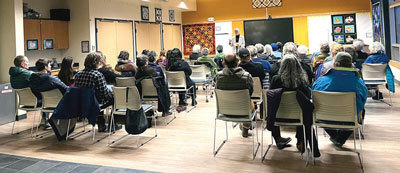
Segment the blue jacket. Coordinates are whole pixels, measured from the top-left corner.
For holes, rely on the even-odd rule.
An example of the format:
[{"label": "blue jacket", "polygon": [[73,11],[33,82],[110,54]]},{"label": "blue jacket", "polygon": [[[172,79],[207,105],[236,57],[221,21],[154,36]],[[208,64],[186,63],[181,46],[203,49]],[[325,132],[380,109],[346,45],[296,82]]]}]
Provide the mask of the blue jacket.
[{"label": "blue jacket", "polygon": [[57,119],[69,119],[78,117],[87,118],[90,124],[95,125],[98,116],[100,111],[99,103],[97,101],[95,95],[95,90],[90,88],[84,87],[71,87],[65,94],[59,103],[54,111],[52,118]]},{"label": "blue jacket", "polygon": [[271,71],[272,67],[270,63],[266,60],[263,60],[259,58],[253,58],[252,61],[256,63],[261,63],[263,67],[264,71],[269,72]]},{"label": "blue jacket", "polygon": [[357,76],[356,72],[352,71],[348,71],[333,69],[332,69],[324,76],[319,77],[317,81],[315,81],[313,85],[312,90],[316,91],[339,92],[354,92],[356,93],[357,115],[362,111],[366,102],[367,98],[367,88],[364,83],[362,79],[358,77]]},{"label": "blue jacket", "polygon": [[385,64],[389,63],[390,60],[385,54],[381,53],[374,53],[376,54],[371,54],[365,61],[364,63],[371,64]]}]

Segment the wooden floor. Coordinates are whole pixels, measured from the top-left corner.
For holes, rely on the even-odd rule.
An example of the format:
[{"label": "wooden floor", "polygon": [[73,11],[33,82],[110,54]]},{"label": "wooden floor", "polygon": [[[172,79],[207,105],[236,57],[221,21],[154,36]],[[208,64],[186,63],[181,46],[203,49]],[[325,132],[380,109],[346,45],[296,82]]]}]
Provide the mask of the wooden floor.
[{"label": "wooden floor", "polygon": [[[191,112],[178,114],[177,119],[167,126],[158,124],[158,137],[137,150],[136,146],[137,138],[133,136],[126,138],[111,147],[107,147],[107,139],[93,145],[90,134],[85,135],[68,142],[58,142],[54,135],[41,139],[31,139],[29,132],[31,117],[30,113],[28,120],[24,120],[16,124],[16,131],[25,131],[18,135],[10,135],[12,124],[0,126],[0,153],[54,160],[120,167],[163,172],[292,172],[361,172],[360,166],[357,155],[353,152],[353,143],[351,139],[344,145],[344,149],[335,148],[330,142],[328,137],[324,137],[321,129],[319,136],[319,145],[322,157],[317,160],[315,166],[305,167],[305,162],[294,147],[296,142],[293,131],[283,131],[283,137],[292,137],[292,147],[280,150],[273,146],[266,159],[262,164],[259,151],[256,159],[252,161],[251,150],[251,138],[242,138],[239,128],[233,129],[229,123],[229,140],[215,158],[212,154],[213,140],[213,131],[215,112],[215,100],[211,99],[210,103],[205,103],[204,91],[199,91],[198,101],[199,105]],[[364,130],[365,136],[363,143],[364,172],[400,172],[400,95],[396,93],[392,108],[383,103],[369,99],[366,106],[366,117]],[[218,142],[221,142],[225,134],[223,122],[218,122],[217,127]],[[112,138],[114,139],[125,134],[125,130],[120,130]],[[265,143],[270,143],[270,132],[265,132]],[[154,133],[154,129],[149,129],[144,134],[149,136]],[[105,136],[105,133],[97,133],[97,137]],[[390,100],[386,94],[384,100]],[[164,123],[160,119],[158,123]],[[142,142],[147,138],[141,138]]]}]

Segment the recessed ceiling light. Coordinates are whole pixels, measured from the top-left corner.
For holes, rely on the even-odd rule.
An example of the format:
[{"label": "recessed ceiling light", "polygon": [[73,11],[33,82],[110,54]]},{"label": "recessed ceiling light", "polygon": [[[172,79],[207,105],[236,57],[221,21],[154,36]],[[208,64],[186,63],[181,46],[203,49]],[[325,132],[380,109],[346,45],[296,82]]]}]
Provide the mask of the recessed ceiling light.
[{"label": "recessed ceiling light", "polygon": [[178,8],[184,9],[188,9],[184,1],[182,0],[180,4],[179,3]]}]

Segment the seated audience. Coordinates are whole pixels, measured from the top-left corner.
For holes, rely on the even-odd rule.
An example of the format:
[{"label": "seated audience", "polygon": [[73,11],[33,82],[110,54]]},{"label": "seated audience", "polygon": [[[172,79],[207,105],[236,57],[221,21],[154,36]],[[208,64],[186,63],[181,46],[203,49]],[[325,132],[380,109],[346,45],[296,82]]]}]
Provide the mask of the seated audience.
[{"label": "seated audience", "polygon": [[[339,52],[334,60],[334,69],[329,70],[327,74],[319,78],[313,85],[313,90],[316,91],[339,92],[356,92],[357,113],[358,117],[363,109],[367,99],[367,89],[363,81],[357,74],[352,67],[352,58],[350,54],[343,52]],[[341,147],[345,143],[348,138],[353,132],[351,131],[338,130],[334,130],[324,129],[330,135],[330,139],[336,146]],[[338,66],[341,69],[337,69]]]},{"label": "seated audience", "polygon": [[74,86],[74,76],[77,72],[74,70],[73,69],[73,58],[71,57],[64,57],[62,61],[61,68],[58,74],[58,78],[65,84],[68,86]]},{"label": "seated audience", "polygon": [[[303,100],[305,100],[305,103],[299,102],[300,107],[304,110],[303,113],[303,119],[305,127],[306,134],[306,138],[311,147],[311,135],[312,115],[312,110],[309,109],[313,107],[311,102],[309,101],[311,97],[311,91],[310,91],[308,78],[306,73],[303,69],[296,55],[292,54],[285,54],[280,66],[279,73],[272,78],[271,83],[270,89],[277,89],[282,87],[283,91],[295,91],[303,93],[301,94],[296,94],[303,96]],[[267,122],[271,123],[269,126],[272,132],[273,137],[277,142],[277,146],[280,150],[285,147],[291,139],[289,138],[282,138],[280,132],[279,126],[274,126],[275,121],[271,114],[267,116]],[[296,128],[297,148],[301,153],[305,152],[305,145],[303,131],[303,127],[299,126]],[[320,156],[317,142],[314,134],[315,157],[319,157]]]},{"label": "seated audience", "polygon": [[317,79],[321,76],[325,75],[328,71],[334,67],[334,63],[333,61],[336,56],[339,52],[344,52],[344,48],[343,45],[337,43],[333,43],[331,47],[331,55],[325,59],[323,64],[319,66],[316,72],[315,78]]},{"label": "seated audience", "polygon": [[165,67],[167,62],[166,54],[166,50],[162,50],[161,52],[160,50],[160,54],[156,62],[154,62],[158,65],[161,65]]},{"label": "seated audience", "polygon": [[116,84],[116,78],[119,77],[128,77],[131,76],[127,73],[124,73],[124,75],[119,74],[115,71],[112,68],[108,63],[107,65],[106,56],[101,53],[103,52],[96,52],[100,54],[102,58],[101,57],[100,68],[99,67],[98,71],[103,74],[108,85],[109,84]]},{"label": "seated audience", "polygon": [[138,80],[144,78],[152,77],[156,77],[160,75],[153,69],[153,68],[148,65],[149,64],[147,60],[149,58],[145,55],[141,55],[136,58],[136,63],[138,67],[138,70],[135,76],[136,79]]},{"label": "seated audience", "polygon": [[200,57],[202,56],[200,50],[201,52],[201,48],[200,45],[195,45],[194,44],[192,53],[189,57],[189,60],[194,61],[195,61]]},{"label": "seated audience", "polygon": [[320,44],[320,53],[321,53],[320,55],[316,55],[313,60],[313,66],[315,72],[316,68],[317,70],[319,66],[324,63],[325,59],[330,56],[330,49],[329,44],[328,42],[324,42]]},{"label": "seated audience", "polygon": [[153,69],[158,73],[156,74],[163,77],[164,76],[163,73],[162,68],[156,63],[155,62],[155,61],[157,54],[155,51],[150,51],[148,57],[148,66]]},{"label": "seated audience", "polygon": [[278,47],[278,51],[280,52],[283,52],[283,45],[284,47],[283,43],[279,42],[276,43]]},{"label": "seated audience", "polygon": [[209,57],[208,58],[209,50],[208,48],[203,48],[201,54],[202,52],[202,56],[201,57],[197,59],[196,65],[204,64],[208,67],[210,68],[211,74],[212,77],[216,77],[215,76],[218,71],[218,65],[215,63],[213,58]]},{"label": "seated audience", "polygon": [[240,48],[242,49],[239,49],[239,55],[241,62],[239,65],[241,67],[246,71],[250,73],[253,78],[257,77],[260,78],[260,81],[263,81],[265,77],[264,69],[263,68],[262,64],[252,62],[250,57],[250,53],[248,49],[244,48]]},{"label": "seated audience", "polygon": [[344,50],[344,49],[343,45],[335,42],[333,42],[331,46],[331,55],[329,57],[325,58],[324,63],[324,64],[331,61],[336,57],[337,53],[345,51]]},{"label": "seated audience", "polygon": [[257,57],[258,53],[257,48],[254,46],[248,46],[248,48],[246,49],[248,49],[250,53],[251,59],[253,62],[262,64],[263,68],[265,72],[270,72],[272,67],[271,68],[271,64],[267,61]]},{"label": "seated audience", "polygon": [[265,50],[265,47],[261,44],[259,43],[255,45],[255,47],[257,50],[257,58],[259,58],[259,59],[268,61],[269,58],[268,55],[264,54]]},{"label": "seated audience", "polygon": [[301,45],[297,47],[298,51],[298,55],[299,55],[298,57],[299,61],[307,64],[311,64],[311,58],[308,57],[308,48],[306,46],[302,45]]},{"label": "seated audience", "polygon": [[364,41],[360,39],[355,39],[353,42],[353,46],[354,46],[357,52],[358,56],[358,58],[352,61],[362,60],[366,60],[367,59],[369,55],[363,51],[364,49],[364,45],[365,47]]},{"label": "seated audience", "polygon": [[221,70],[223,68],[223,64],[222,64],[224,57],[225,59],[225,54],[223,52],[223,47],[222,45],[218,45],[216,49],[217,51],[217,53],[214,58],[214,62],[218,65],[218,70]]},{"label": "seated audience", "polygon": [[[137,70],[135,65],[134,64],[130,59],[129,61],[129,52],[125,51],[121,51],[118,57],[118,61],[115,67],[115,70],[122,73],[122,75],[129,77],[135,75]],[[146,50],[144,50],[144,53],[146,53]]]},{"label": "seated audience", "polygon": [[266,44],[264,48],[264,52],[265,50],[264,54],[266,55],[264,60],[266,60],[270,62],[271,64],[273,60],[274,62],[276,58],[275,58],[272,47],[270,44]]},{"label": "seated audience", "polygon": [[[218,73],[216,81],[216,89],[225,90],[239,90],[248,89],[249,91],[250,96],[252,95],[253,91],[253,80],[251,75],[242,68],[238,67],[239,61],[239,59],[233,54],[229,54],[225,56],[223,63],[224,67],[223,70]],[[250,124],[242,124],[242,136],[244,137],[248,137],[248,131],[250,128]]]},{"label": "seated audience", "polygon": [[18,55],[20,56],[15,57],[14,62],[15,67],[10,67],[9,72],[10,78],[10,82],[13,89],[21,89],[29,87],[29,79],[31,75],[33,72],[29,70],[29,61],[27,57],[22,55]]},{"label": "seated audience", "polygon": [[[182,55],[181,51],[177,48],[174,48],[167,57],[168,57],[167,70],[170,71],[182,71],[185,73],[187,88],[188,88],[192,87],[190,92],[188,93],[193,93],[193,95],[189,95],[192,97],[192,106],[194,106],[197,104],[196,99],[196,88],[195,83],[191,80],[190,76],[192,73],[192,71],[188,63],[182,59]],[[186,101],[186,93],[184,92],[180,92],[179,95],[179,106],[177,107],[177,111],[180,112],[186,110],[186,106],[188,105]]]},{"label": "seated audience", "polygon": [[278,46],[276,43],[272,43],[271,46],[273,50],[273,54],[276,60],[277,59],[281,59],[282,57],[282,52],[279,51]]},{"label": "seated audience", "polygon": [[[100,53],[94,52],[87,55],[84,64],[85,68],[77,73],[75,76],[75,87],[86,87],[94,89],[96,98],[100,105],[100,109],[104,109],[114,104],[114,97],[112,91],[107,87],[107,83],[103,74],[97,70],[101,67],[102,56]],[[98,125],[98,132],[106,132],[107,128],[105,124],[105,120],[103,116],[99,116],[97,121]],[[115,129],[121,129],[123,126],[115,124]],[[110,125],[109,128],[114,129]]]},{"label": "seated audience", "polygon": [[[37,67],[38,72],[31,75],[29,79],[29,86],[31,89],[33,93],[37,98],[39,102],[42,102],[42,97],[41,92],[49,91],[55,89],[59,89],[62,94],[64,94],[69,87],[64,84],[60,79],[55,76],[48,75],[51,71],[51,61],[50,61],[46,59],[40,59],[35,63],[36,69]],[[44,128],[48,127],[47,123],[48,119],[48,117],[43,114],[43,117],[40,126],[43,126]]]},{"label": "seated audience", "polygon": [[144,55],[148,56],[150,52],[150,50],[146,49],[144,49],[141,54]]}]

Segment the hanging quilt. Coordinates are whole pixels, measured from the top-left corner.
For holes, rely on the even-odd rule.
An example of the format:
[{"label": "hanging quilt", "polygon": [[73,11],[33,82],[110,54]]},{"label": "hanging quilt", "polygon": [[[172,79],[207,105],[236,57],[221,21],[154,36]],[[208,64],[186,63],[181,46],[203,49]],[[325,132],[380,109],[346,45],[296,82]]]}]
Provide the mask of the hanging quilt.
[{"label": "hanging quilt", "polygon": [[191,55],[193,46],[197,44],[201,46],[201,48],[208,48],[210,52],[210,55],[215,54],[215,26],[214,22],[209,24],[199,24],[187,25],[183,25],[183,31],[184,51],[184,55]]},{"label": "hanging quilt", "polygon": [[282,0],[252,0],[252,7],[255,8],[264,8],[277,7],[282,6]]}]

